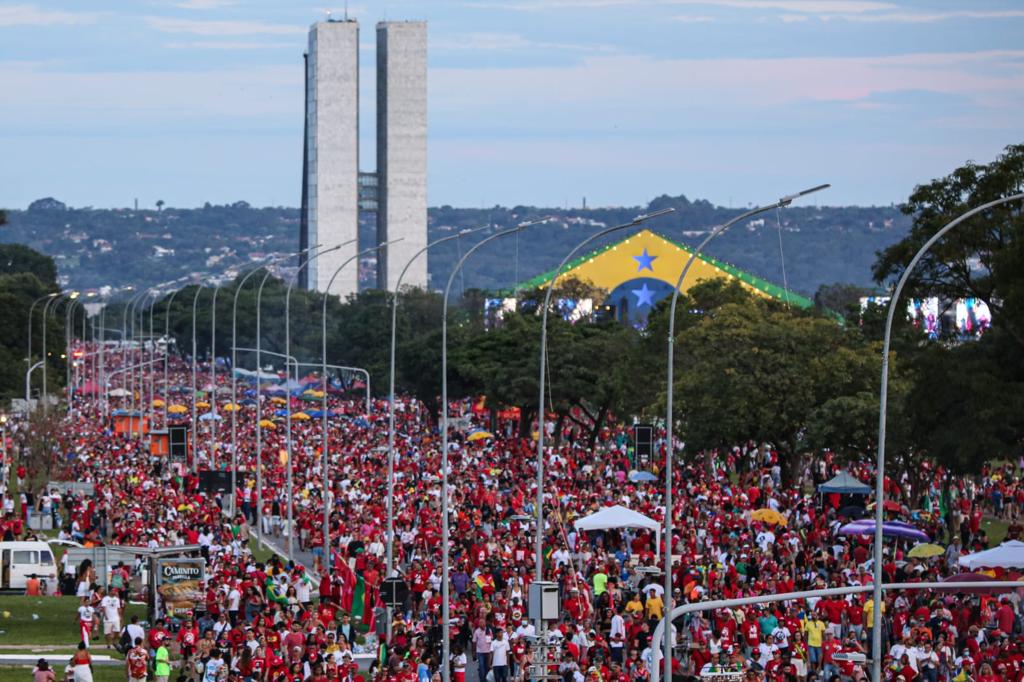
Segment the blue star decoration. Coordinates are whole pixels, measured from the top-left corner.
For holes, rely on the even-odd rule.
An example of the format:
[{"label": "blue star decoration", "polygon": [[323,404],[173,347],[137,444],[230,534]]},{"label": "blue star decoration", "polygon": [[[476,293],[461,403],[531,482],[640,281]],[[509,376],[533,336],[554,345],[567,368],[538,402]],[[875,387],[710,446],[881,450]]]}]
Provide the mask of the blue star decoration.
[{"label": "blue star decoration", "polygon": [[640,289],[631,289],[631,293],[637,297],[637,307],[639,308],[645,305],[653,307],[653,301],[654,291],[650,289],[645,281]]},{"label": "blue star decoration", "polygon": [[649,270],[653,272],[653,261],[658,257],[656,256],[649,255],[645,247],[642,254],[638,256],[632,256],[638,263],[638,272],[645,270]]}]

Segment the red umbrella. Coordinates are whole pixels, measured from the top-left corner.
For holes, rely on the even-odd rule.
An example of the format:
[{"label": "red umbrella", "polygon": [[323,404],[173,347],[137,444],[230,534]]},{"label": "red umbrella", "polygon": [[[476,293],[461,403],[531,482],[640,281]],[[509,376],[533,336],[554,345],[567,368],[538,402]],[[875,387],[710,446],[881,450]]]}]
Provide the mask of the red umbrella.
[{"label": "red umbrella", "polygon": [[[906,507],[893,500],[885,500],[883,503],[883,507],[884,511],[895,513],[906,513],[907,509]],[[875,504],[871,503],[866,507],[870,510],[875,508]]]}]

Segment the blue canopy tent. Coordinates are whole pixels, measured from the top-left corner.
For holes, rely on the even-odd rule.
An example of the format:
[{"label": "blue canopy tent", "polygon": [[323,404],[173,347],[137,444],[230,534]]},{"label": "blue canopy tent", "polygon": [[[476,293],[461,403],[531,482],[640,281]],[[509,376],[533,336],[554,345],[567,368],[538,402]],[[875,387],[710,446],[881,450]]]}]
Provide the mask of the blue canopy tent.
[{"label": "blue canopy tent", "polygon": [[871,486],[863,483],[844,470],[838,473],[834,478],[818,486],[818,492],[822,494],[830,494],[834,493],[843,494],[854,494],[867,495],[872,492]]}]

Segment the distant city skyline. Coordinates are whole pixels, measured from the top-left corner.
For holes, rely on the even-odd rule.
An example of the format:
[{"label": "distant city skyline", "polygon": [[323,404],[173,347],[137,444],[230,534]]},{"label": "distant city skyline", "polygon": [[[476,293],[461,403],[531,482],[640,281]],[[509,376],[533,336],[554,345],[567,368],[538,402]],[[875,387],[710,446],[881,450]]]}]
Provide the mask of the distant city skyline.
[{"label": "distant city skyline", "polygon": [[[528,204],[547,206],[639,205],[662,193],[708,199],[717,205],[744,206],[825,181],[833,184],[821,204],[886,204],[904,201],[915,185],[945,174],[967,161],[988,162],[1006,145],[1024,141],[1024,4],[1006,0],[389,0],[349,3],[349,14],[370,27],[380,20],[429,20],[429,205],[480,206]],[[309,26],[325,17],[324,3],[259,0],[39,0],[0,3],[0,145],[0,207],[24,208],[34,199],[50,195],[75,206],[154,206],[200,206],[205,202],[300,206],[303,120],[303,55]],[[361,170],[375,171],[374,39],[370,31],[360,39]]]}]

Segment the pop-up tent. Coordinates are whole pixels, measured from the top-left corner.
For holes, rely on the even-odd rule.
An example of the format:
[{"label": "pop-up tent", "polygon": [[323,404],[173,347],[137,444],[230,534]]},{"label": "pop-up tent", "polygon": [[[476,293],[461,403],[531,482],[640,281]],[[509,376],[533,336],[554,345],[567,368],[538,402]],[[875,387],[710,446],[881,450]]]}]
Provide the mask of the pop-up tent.
[{"label": "pop-up tent", "polygon": [[599,530],[617,528],[641,528],[651,530],[656,533],[657,541],[655,546],[660,555],[660,537],[661,525],[652,519],[640,513],[626,508],[620,505],[605,508],[591,515],[577,519],[574,523],[575,530],[582,531]]},{"label": "pop-up tent", "polygon": [[961,557],[958,561],[960,566],[973,570],[981,568],[1024,568],[1024,542],[1012,540],[1003,543],[997,547]]},{"label": "pop-up tent", "polygon": [[840,494],[861,494],[865,495],[869,494],[872,490],[870,486],[860,481],[844,470],[838,473],[834,478],[818,486],[818,492],[825,494],[837,493]]}]

